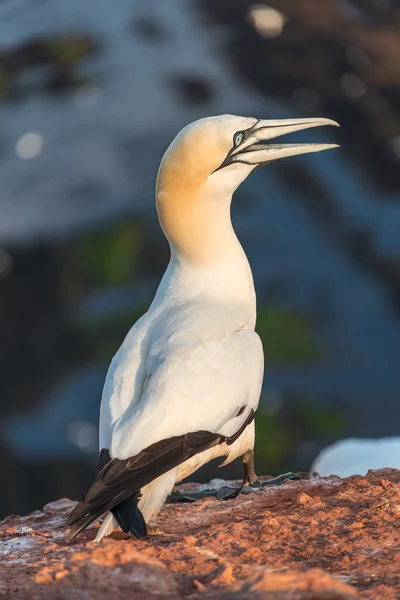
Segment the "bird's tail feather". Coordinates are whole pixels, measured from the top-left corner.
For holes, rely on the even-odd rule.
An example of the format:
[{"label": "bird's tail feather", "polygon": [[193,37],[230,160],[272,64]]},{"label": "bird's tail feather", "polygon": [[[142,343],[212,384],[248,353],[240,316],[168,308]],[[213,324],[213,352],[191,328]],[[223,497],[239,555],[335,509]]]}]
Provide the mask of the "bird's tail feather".
[{"label": "bird's tail feather", "polygon": [[115,518],[110,511],[105,517],[103,522],[96,535],[95,542],[100,542],[103,538],[108,536],[118,527],[118,523]]},{"label": "bird's tail feather", "polygon": [[136,494],[119,503],[118,505],[111,509],[111,511],[121,529],[126,533],[131,533],[137,540],[147,536],[147,530],[146,523],[142,514],[138,507],[138,498]]},{"label": "bird's tail feather", "polygon": [[[110,509],[118,524],[124,532],[130,532],[137,540],[147,536],[147,528],[142,514],[137,505],[138,501],[137,493],[119,503],[114,507]],[[96,511],[84,514],[75,521],[67,537],[67,541],[71,542],[79,533],[93,522],[99,519],[107,510],[108,506],[102,506]]]},{"label": "bird's tail feather", "polygon": [[171,492],[175,484],[176,478],[176,469],[173,469],[155,480],[146,486],[141,491],[141,495],[138,499],[138,506],[146,522],[150,522],[151,519],[156,517],[164,504],[168,496]]},{"label": "bird's tail feather", "polygon": [[[85,514],[74,522],[68,535],[67,536],[67,543],[71,542],[81,531],[87,527],[92,523],[97,520],[107,511],[107,507],[102,507],[94,512],[90,514]],[[71,524],[70,522],[67,524]]]}]

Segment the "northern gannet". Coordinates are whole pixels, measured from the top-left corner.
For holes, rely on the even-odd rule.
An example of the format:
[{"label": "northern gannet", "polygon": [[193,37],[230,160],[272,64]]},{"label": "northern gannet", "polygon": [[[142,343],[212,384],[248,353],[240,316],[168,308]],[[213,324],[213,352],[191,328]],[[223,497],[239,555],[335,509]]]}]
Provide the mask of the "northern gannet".
[{"label": "northern gannet", "polygon": [[334,148],[337,144],[270,144],[268,140],[294,132],[324,125],[339,125],[334,121],[324,118],[269,120],[223,115],[201,119],[185,127],[172,142],[161,161],[156,184],[156,204],[160,224],[170,244],[171,258],[149,310],[132,327],[112,361],[105,380],[100,409],[100,461],[102,467],[95,481],[69,517],[68,524],[72,526],[68,537],[71,541],[80,531],[107,513],[95,541],[111,533],[117,526],[139,538],[146,535],[146,523],[159,512],[175,485],[210,460],[221,456],[225,457],[224,465],[241,456],[245,468],[244,485],[258,487],[254,466],[254,415],[258,405],[262,385],[264,361],[261,340],[255,332],[256,314],[256,298],[251,268],[231,224],[230,209],[232,194],[255,169],[276,159]]}]

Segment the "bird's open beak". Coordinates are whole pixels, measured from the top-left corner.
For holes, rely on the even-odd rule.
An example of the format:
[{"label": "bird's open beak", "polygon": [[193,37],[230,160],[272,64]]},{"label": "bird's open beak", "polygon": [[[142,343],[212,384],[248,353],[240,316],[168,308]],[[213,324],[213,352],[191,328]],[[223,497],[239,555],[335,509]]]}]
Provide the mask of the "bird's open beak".
[{"label": "bird's open beak", "polygon": [[335,144],[309,143],[297,144],[278,144],[264,143],[268,140],[273,139],[291,133],[307,129],[328,125],[339,126],[339,124],[331,119],[321,118],[306,119],[268,120],[260,120],[250,129],[245,132],[243,141],[237,148],[233,148],[229,154],[224,165],[240,162],[258,166],[268,163],[274,160],[290,156],[322,151],[339,146]]}]

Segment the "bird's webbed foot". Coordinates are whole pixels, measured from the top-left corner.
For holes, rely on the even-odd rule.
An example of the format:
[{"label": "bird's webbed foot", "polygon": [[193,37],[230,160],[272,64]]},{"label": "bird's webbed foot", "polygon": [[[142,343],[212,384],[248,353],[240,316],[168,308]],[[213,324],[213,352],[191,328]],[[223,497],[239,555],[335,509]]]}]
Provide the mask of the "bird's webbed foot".
[{"label": "bird's webbed foot", "polygon": [[174,490],[168,498],[168,503],[183,502],[191,503],[206,498],[216,498],[220,500],[223,500],[236,497],[240,494],[242,487],[237,487],[223,486],[217,489],[207,489],[196,491],[186,491]]},{"label": "bird's webbed foot", "polygon": [[186,491],[174,490],[168,498],[168,502],[174,503],[177,502],[186,502],[191,503],[202,499],[211,497],[220,500],[227,500],[237,497],[240,493],[247,494],[253,493],[261,490],[266,487],[273,487],[278,486],[289,480],[298,480],[302,478],[299,474],[291,472],[280,475],[272,479],[265,481],[260,481],[255,473],[254,462],[254,450],[245,452],[241,458],[244,466],[244,478],[242,486],[235,487],[227,486],[223,486],[218,489],[206,489],[195,491]]},{"label": "bird's webbed foot", "polygon": [[169,495],[168,500],[169,503],[181,502],[185,502],[189,503],[193,502],[209,497],[216,497],[218,490],[206,489],[207,490],[195,491],[183,491],[175,490]]},{"label": "bird's webbed foot", "polygon": [[227,500],[237,497],[240,493],[247,494],[254,493],[261,490],[266,487],[272,487],[281,485],[287,480],[297,480],[302,478],[296,473],[289,472],[267,481],[261,481],[257,479],[252,483],[245,483],[241,486],[235,487],[227,486],[223,486],[218,489],[207,489],[199,491],[180,491],[175,489],[168,498],[168,503],[183,502],[191,503],[202,499],[211,497],[220,500]]},{"label": "bird's webbed foot", "polygon": [[241,493],[248,494],[259,491],[266,487],[274,487],[282,485],[285,481],[290,480],[298,480],[302,478],[299,474],[292,472],[287,472],[289,473],[282,474],[272,479],[265,481],[260,481],[258,478],[253,484],[247,483],[242,486]]},{"label": "bird's webbed foot", "polygon": [[288,480],[297,480],[302,478],[299,474],[291,472],[279,475],[275,478],[265,481],[260,481],[255,473],[254,458],[254,450],[249,450],[243,454],[241,458],[244,466],[244,476],[243,485],[241,489],[241,493],[248,494],[259,491],[265,487],[273,487],[278,486]]}]

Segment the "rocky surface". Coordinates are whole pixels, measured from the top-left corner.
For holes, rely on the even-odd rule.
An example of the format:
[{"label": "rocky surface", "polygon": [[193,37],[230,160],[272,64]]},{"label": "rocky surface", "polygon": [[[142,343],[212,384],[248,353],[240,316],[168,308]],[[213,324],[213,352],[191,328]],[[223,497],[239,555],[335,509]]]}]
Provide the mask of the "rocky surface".
[{"label": "rocky surface", "polygon": [[356,476],[343,480],[336,477],[304,479],[226,501],[206,499],[194,504],[169,504],[151,525],[148,540],[136,541],[119,532],[100,544],[93,542],[98,525],[88,530],[69,546],[66,542],[66,517],[75,503],[66,499],[58,500],[27,516],[10,516],[0,523],[0,598],[45,600],[50,599],[69,600],[177,598],[206,599],[342,600],[355,598],[396,600],[400,595],[400,471],[391,469],[368,472],[366,477]]}]

